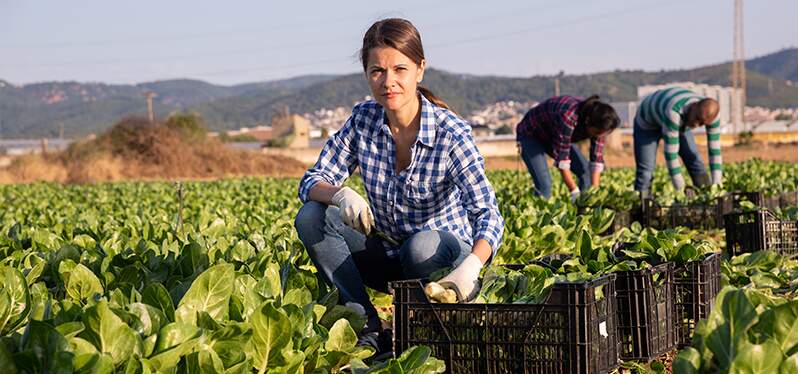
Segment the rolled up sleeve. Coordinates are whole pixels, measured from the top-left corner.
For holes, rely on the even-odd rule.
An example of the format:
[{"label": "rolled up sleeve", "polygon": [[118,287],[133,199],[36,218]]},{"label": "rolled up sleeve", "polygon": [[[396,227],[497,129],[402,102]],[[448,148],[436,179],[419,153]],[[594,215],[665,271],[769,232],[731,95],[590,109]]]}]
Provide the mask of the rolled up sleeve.
[{"label": "rolled up sleeve", "polygon": [[560,116],[556,117],[554,126],[553,145],[552,143],[555,162],[555,166],[559,169],[564,170],[570,170],[571,161],[570,158],[570,152],[572,141],[573,132],[576,126],[576,120],[575,113],[572,109]]},{"label": "rolled up sleeve", "polygon": [[662,125],[663,127],[664,153],[667,168],[673,184],[677,190],[683,189],[685,184],[682,174],[682,167],[679,159],[680,141],[680,124],[681,118],[679,113],[673,110],[669,110],[668,115]]},{"label": "rolled up sleeve", "polygon": [[604,169],[604,158],[603,156],[605,144],[605,136],[599,136],[601,137],[592,138],[590,145],[590,170],[594,172],[602,172]]},{"label": "rolled up sleeve", "polygon": [[356,167],[358,163],[354,144],[356,140],[356,134],[353,115],[347,121],[343,127],[331,137],[327,141],[324,146],[315,165],[306,172],[300,182],[298,196],[303,203],[308,202],[310,190],[318,183],[323,181],[336,186],[340,186],[349,177]]}]

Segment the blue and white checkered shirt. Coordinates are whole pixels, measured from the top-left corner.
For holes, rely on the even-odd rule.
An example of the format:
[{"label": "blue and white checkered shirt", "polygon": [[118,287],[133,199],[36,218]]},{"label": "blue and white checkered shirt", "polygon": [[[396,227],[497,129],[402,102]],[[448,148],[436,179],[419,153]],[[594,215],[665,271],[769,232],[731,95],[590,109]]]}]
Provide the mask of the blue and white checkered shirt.
[{"label": "blue and white checkered shirt", "polygon": [[[339,187],[358,166],[375,220],[376,229],[400,241],[419,231],[437,230],[450,232],[471,246],[477,239],[486,239],[495,253],[501,243],[504,223],[499,211],[494,191],[485,174],[484,161],[472,138],[470,125],[450,111],[436,106],[421,95],[420,129],[411,151],[411,161],[408,167],[396,176],[395,170],[396,147],[381,106],[373,101],[357,104],[344,126],[326,142],[315,165],[307,171],[300,182],[298,198],[307,203],[310,189],[320,180]],[[398,256],[398,249],[386,244],[386,252],[389,257]]]}]

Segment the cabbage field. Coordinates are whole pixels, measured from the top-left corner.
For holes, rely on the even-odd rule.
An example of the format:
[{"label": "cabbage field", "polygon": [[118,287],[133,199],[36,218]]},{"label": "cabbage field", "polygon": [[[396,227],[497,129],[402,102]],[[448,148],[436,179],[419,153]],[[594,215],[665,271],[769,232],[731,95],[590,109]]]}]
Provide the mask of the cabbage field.
[{"label": "cabbage field", "polygon": [[183,184],[179,189],[171,183],[124,183],[78,186],[39,184],[0,187],[3,209],[0,213],[0,278],[0,372],[5,373],[124,373],[185,372],[231,373],[338,372],[345,368],[358,372],[441,372],[442,364],[421,347],[389,362],[369,366],[363,362],[374,352],[356,345],[356,333],[366,321],[354,311],[337,304],[337,296],[320,283],[293,229],[293,217],[300,203],[296,195],[297,180],[249,179]]},{"label": "cabbage field", "polygon": [[[350,372],[431,373],[444,371],[444,361],[433,357],[429,348],[419,345],[388,361],[374,361],[372,349],[356,346],[357,334],[366,321],[354,310],[338,304],[337,293],[323,285],[296,235],[292,221],[301,204],[296,195],[298,180],[260,178],[196,182],[133,182],[87,185],[34,184],[0,186],[0,373],[278,373],[289,372],[322,373]],[[567,254],[572,259],[512,272],[485,268],[486,285],[479,297],[480,302],[538,302],[547,285],[555,281],[591,279],[603,274],[649,266],[666,261],[687,262],[724,248],[723,231],[648,230],[637,222],[609,233],[616,212],[634,208],[639,199],[631,190],[633,171],[624,169],[605,172],[602,189],[589,191],[573,206],[555,175],[555,197],[548,201],[531,195],[531,179],[525,170],[489,172],[506,223],[504,241],[493,264],[527,264],[546,255]],[[773,372],[798,369],[798,301],[792,299],[798,286],[798,264],[774,253],[762,252],[723,259],[724,288],[709,319],[699,325],[693,344],[681,352],[673,365],[676,372]],[[727,166],[725,189],[711,188],[688,197],[673,192],[663,169],[657,172],[654,186],[662,203],[683,203],[720,196],[726,191],[798,192],[798,166],[791,164],[752,161]],[[532,293],[522,294],[507,282],[525,275],[540,282]],[[372,294],[384,318],[390,320],[390,295]],[[628,364],[637,371],[658,370],[656,365]],[[619,243],[634,243],[624,248],[624,260],[614,256]],[[791,220],[795,210],[786,209],[780,215]],[[361,189],[358,180],[349,183]]]}]

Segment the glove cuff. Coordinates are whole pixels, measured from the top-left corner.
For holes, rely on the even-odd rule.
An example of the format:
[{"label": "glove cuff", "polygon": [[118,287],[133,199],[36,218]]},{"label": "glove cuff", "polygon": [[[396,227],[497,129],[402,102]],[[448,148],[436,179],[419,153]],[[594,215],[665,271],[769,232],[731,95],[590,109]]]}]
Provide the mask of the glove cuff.
[{"label": "glove cuff", "polygon": [[713,170],[711,173],[712,184],[722,184],[722,177],[723,175],[721,170]]},{"label": "glove cuff", "polygon": [[475,272],[479,272],[482,268],[483,264],[479,257],[472,253],[471,252],[458,267],[464,267],[464,270]]},{"label": "glove cuff", "polygon": [[341,207],[346,195],[350,192],[348,191],[354,191],[349,187],[342,187],[331,197],[331,201],[333,205],[340,207]]},{"label": "glove cuff", "polygon": [[676,174],[676,175],[671,176],[673,185],[676,191],[683,191],[685,188],[685,182],[683,176],[680,174]]}]

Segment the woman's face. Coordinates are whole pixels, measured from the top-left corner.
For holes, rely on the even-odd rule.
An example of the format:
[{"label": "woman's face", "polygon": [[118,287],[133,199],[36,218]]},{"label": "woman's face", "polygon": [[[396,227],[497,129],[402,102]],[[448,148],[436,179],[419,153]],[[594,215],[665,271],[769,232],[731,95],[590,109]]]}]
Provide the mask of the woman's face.
[{"label": "woman's face", "polygon": [[419,65],[394,48],[385,47],[383,48],[374,48],[369,51],[366,75],[372,93],[376,101],[387,110],[396,111],[406,107],[417,99],[416,92],[417,85],[422,81],[425,64],[424,59]]}]

